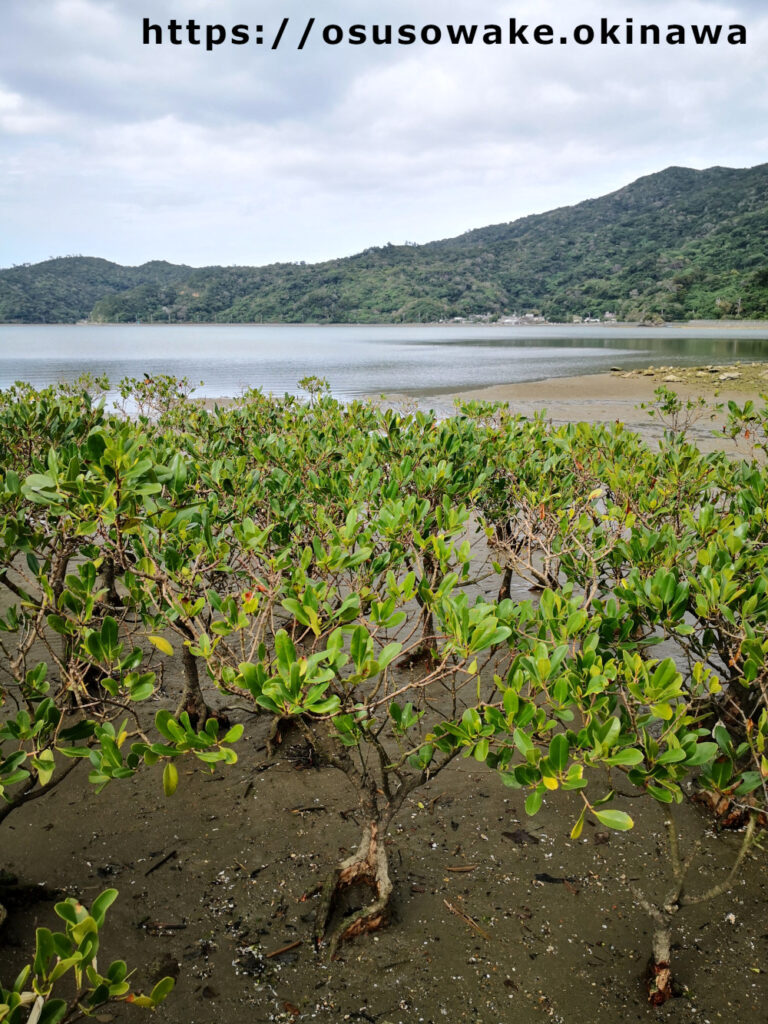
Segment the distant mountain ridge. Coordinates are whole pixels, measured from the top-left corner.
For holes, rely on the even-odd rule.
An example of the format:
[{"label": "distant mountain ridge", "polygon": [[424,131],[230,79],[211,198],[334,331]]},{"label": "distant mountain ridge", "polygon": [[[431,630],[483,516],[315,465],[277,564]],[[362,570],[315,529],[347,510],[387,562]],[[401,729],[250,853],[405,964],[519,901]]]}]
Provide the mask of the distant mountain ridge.
[{"label": "distant mountain ridge", "polygon": [[614,313],[620,319],[768,318],[768,163],[747,169],[715,167],[700,171],[675,166],[642,178],[606,196],[422,245],[389,245],[368,249],[354,256],[309,265],[288,263],[256,267],[186,267],[158,261],[127,268],[95,257],[66,257],[0,271],[0,321],[20,323],[93,321],[250,322],[422,322],[461,317],[538,312],[555,321]]}]

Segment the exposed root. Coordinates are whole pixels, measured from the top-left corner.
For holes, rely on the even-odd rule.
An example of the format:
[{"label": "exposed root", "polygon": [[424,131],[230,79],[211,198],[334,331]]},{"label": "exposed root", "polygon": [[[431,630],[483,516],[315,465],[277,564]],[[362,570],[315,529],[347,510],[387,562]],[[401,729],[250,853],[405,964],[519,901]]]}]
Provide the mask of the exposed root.
[{"label": "exposed root", "polygon": [[[334,958],[340,943],[367,932],[386,926],[389,920],[393,886],[389,875],[387,854],[384,844],[380,839],[377,824],[369,824],[364,829],[362,839],[357,851],[335,870],[323,890],[321,904],[316,918],[315,941],[317,946],[327,943],[330,958]],[[371,890],[374,897],[371,902],[333,925],[332,921],[338,910],[338,902],[344,891],[361,884]]]},{"label": "exposed root", "polygon": [[672,997],[671,945],[672,933],[671,915],[666,915],[661,911],[653,934],[652,947],[652,956],[648,966],[647,984],[649,1002],[655,1006],[661,1005]]},{"label": "exposed root", "polygon": [[672,975],[669,963],[655,963],[651,961],[649,965],[647,982],[649,1003],[654,1006],[662,1005],[672,997]]}]

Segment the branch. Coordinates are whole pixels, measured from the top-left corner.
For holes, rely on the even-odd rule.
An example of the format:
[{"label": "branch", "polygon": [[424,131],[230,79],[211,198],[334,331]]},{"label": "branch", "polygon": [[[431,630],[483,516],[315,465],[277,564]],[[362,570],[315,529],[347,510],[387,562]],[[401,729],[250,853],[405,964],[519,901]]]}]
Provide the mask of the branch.
[{"label": "branch", "polygon": [[[53,779],[44,787],[35,789],[31,788],[24,791],[14,798],[7,804],[0,808],[0,823],[13,811],[19,807],[46,795],[58,786],[77,766],[79,759],[73,759],[64,770],[57,778]],[[36,785],[36,781],[32,785]]]},{"label": "branch", "polygon": [[731,869],[725,880],[702,893],[694,896],[685,896],[680,899],[680,906],[693,905],[709,901],[727,892],[732,886],[743,862],[754,840],[757,819],[756,815],[752,814],[747,825],[737,856]]}]

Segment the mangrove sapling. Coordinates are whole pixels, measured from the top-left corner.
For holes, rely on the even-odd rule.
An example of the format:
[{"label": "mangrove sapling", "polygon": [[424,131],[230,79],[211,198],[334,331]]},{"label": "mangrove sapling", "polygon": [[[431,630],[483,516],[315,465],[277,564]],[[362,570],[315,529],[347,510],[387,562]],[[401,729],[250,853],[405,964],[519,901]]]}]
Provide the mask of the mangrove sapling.
[{"label": "mangrove sapling", "polygon": [[[571,570],[571,563],[586,559],[590,564],[582,572],[584,589],[594,584],[596,557],[588,558],[583,542],[590,539],[597,547],[616,541],[630,510],[614,502],[608,489],[601,481],[605,477],[603,461],[596,459],[596,448],[607,432],[581,424],[555,430],[538,419],[530,423],[504,423],[489,453],[494,462],[491,478],[475,497],[481,522],[485,527],[489,546],[498,559],[496,570],[504,575],[498,599],[509,598],[512,578],[516,576],[535,589],[557,589],[563,579],[580,582]],[[503,454],[493,453],[497,447]]]},{"label": "mangrove sapling", "polygon": [[123,960],[115,960],[103,973],[99,972],[97,961],[101,934],[107,911],[118,896],[117,890],[108,889],[95,899],[90,909],[71,898],[56,904],[54,911],[63,923],[63,932],[53,932],[45,927],[37,928],[35,958],[25,966],[7,990],[0,981],[0,1024],[68,1024],[87,1016],[109,1003],[127,1002],[140,1007],[154,1009],[167,997],[174,987],[174,980],[166,976],[156,983],[149,995],[132,993],[128,968]]},{"label": "mangrove sapling", "polygon": [[743,407],[729,400],[727,421],[723,429],[723,435],[735,441],[740,450],[744,448],[753,460],[760,451],[763,456],[768,455],[768,392],[761,394],[759,403],[749,399]]},{"label": "mangrove sapling", "polygon": [[[188,717],[181,715],[181,725],[172,720],[168,712],[158,712],[155,724],[164,741],[152,742],[141,726],[130,705],[147,699],[155,692],[155,673],[137,671],[143,656],[139,648],[127,653],[119,638],[117,621],[107,617],[96,632],[88,623],[69,635],[81,660],[100,666],[104,697],[79,703],[75,713],[69,702],[69,685],[52,687],[48,679],[48,666],[43,662],[29,671],[19,685],[5,684],[0,690],[0,708],[4,707],[10,694],[17,712],[3,715],[0,731],[0,825],[13,812],[57,788],[74,769],[79,758],[90,761],[89,782],[99,790],[112,780],[132,777],[142,764],[164,763],[163,784],[167,796],[173,794],[179,777],[174,761],[179,757],[190,753],[207,765],[235,762],[237,757],[229,745],[240,738],[243,726],[236,726],[219,739],[215,721],[199,734],[191,728]],[[116,728],[113,722],[121,712],[135,718],[134,742],[127,757],[121,749],[129,736],[126,717]]]},{"label": "mangrove sapling", "polygon": [[145,374],[143,378],[123,378],[118,385],[118,398],[115,403],[116,407],[127,417],[164,424],[173,424],[178,422],[178,413],[188,407],[190,398],[195,389],[186,377],[180,378],[167,374],[155,374],[151,376]]},{"label": "mangrove sapling", "polygon": [[[497,677],[498,697],[464,713],[461,720],[439,724],[426,740],[444,754],[461,745],[498,772],[507,785],[528,791],[524,809],[536,815],[549,791],[577,791],[582,805],[570,837],[579,838],[587,815],[593,815],[603,826],[624,831],[633,827],[632,817],[609,806],[617,791],[609,773],[621,772],[641,796],[668,805],[683,799],[683,786],[701,772],[703,780],[744,793],[753,785],[749,774],[737,768],[738,756],[723,725],[715,728],[713,743],[691,710],[703,696],[720,688],[709,669],[697,662],[690,679],[685,679],[671,659],[655,662],[628,648],[618,654],[603,645],[601,611],[590,616],[577,599],[564,592],[545,591],[536,607],[531,603],[503,602],[497,609],[498,620],[508,627],[512,661],[505,678]],[[740,855],[727,879],[703,894],[689,896],[682,890],[691,861],[680,862],[676,831],[670,831],[675,888],[658,906],[643,895],[643,905],[658,923],[654,954],[660,980],[653,983],[652,996],[660,1000],[671,984],[668,949],[672,915],[687,902],[701,902],[725,891],[735,878],[754,836],[754,822],[751,818]],[[603,792],[597,799],[587,791],[602,784]],[[764,749],[765,735],[754,743]]]},{"label": "mangrove sapling", "polygon": [[[0,746],[0,821],[19,808],[51,792],[73,771],[80,757],[91,761],[90,782],[100,788],[112,779],[131,777],[142,763],[164,763],[164,788],[173,791],[178,774],[173,761],[189,752],[208,764],[235,759],[229,744],[239,737],[240,727],[220,739],[216,729],[195,733],[188,721],[160,732],[168,742],[156,744],[147,736],[133,705],[154,695],[157,681],[146,649],[135,643],[142,623],[131,606],[122,608],[118,619],[108,613],[98,575],[106,557],[116,572],[125,571],[130,540],[151,496],[163,490],[157,475],[175,480],[176,469],[147,457],[148,438],[129,424],[119,424],[94,413],[88,403],[57,397],[51,432],[61,434],[57,448],[48,447],[51,438],[35,439],[29,453],[8,448],[9,457],[35,471],[25,477],[8,468],[0,481],[2,583],[14,601],[0,619],[2,660]],[[25,393],[30,421],[40,417],[51,398]],[[129,736],[127,722],[133,719],[136,740],[126,758],[122,749]],[[23,419],[23,401],[12,408]],[[87,440],[79,435],[88,426]]]},{"label": "mangrove sapling", "polygon": [[[58,616],[57,627],[69,630],[74,655],[84,663],[98,664],[103,682],[103,698],[80,702],[74,714],[68,700],[71,679],[65,686],[51,687],[46,663],[41,662],[17,684],[7,682],[0,690],[0,708],[12,697],[17,712],[3,715],[0,731],[0,824],[13,812],[57,788],[83,758],[90,762],[89,782],[99,791],[112,780],[132,777],[142,764],[164,763],[163,788],[170,797],[178,784],[177,758],[190,754],[208,766],[238,760],[230,745],[242,736],[242,726],[236,726],[220,739],[215,721],[208,724],[203,732],[196,734],[185,714],[177,724],[167,711],[156,714],[156,727],[163,740],[153,742],[142,729],[130,705],[154,694],[155,673],[138,671],[143,655],[139,648],[127,653],[119,638],[117,621],[106,616],[97,632],[90,623]],[[55,934],[43,928],[37,930],[37,954],[8,991],[0,987],[0,1022],[20,1024],[24,1021],[71,1022],[108,1001],[122,999],[150,1008],[158,1005],[174,985],[171,979],[161,979],[148,997],[130,994],[125,963],[116,960],[102,976],[97,970],[98,935],[107,908],[118,893],[111,891],[98,899],[89,914],[75,899],[57,905],[56,911],[67,924],[65,933]],[[129,736],[126,719],[116,727],[112,721],[121,711],[135,716],[136,728],[130,751],[125,757],[122,749]],[[68,1001],[60,999],[62,977],[71,971],[75,980],[75,996]],[[0,904],[0,926],[7,915]]]},{"label": "mangrove sapling", "polygon": [[765,580],[768,567],[768,538],[762,512],[768,487],[766,474],[736,466],[731,469],[728,501],[719,498],[718,507],[707,502],[682,514],[678,528],[671,525],[652,531],[637,525],[615,553],[625,562],[620,588],[615,592],[625,612],[624,619],[651,641],[664,637],[675,643],[690,669],[697,662],[705,663],[719,675],[723,685],[708,705],[712,719],[720,718],[741,737],[758,722],[767,705],[765,695],[765,667],[768,654],[768,594]]},{"label": "mangrove sapling", "polygon": [[674,995],[674,981],[671,964],[672,940],[678,915],[685,907],[709,902],[728,892],[736,882],[743,863],[755,841],[757,816],[750,814],[737,852],[726,877],[721,881],[698,893],[689,893],[686,888],[688,877],[702,842],[697,841],[686,856],[681,856],[677,826],[670,808],[666,809],[665,827],[667,834],[667,845],[673,880],[671,887],[662,899],[656,902],[637,886],[631,885],[632,893],[639,904],[653,920],[652,953],[648,968],[648,994],[651,1005],[661,1005]]},{"label": "mangrove sapling", "polygon": [[[283,602],[296,618],[314,625],[312,649],[303,654],[285,630],[279,630],[260,645],[258,659],[240,664],[236,671],[216,663],[217,636],[207,649],[212,672],[231,690],[250,694],[256,705],[278,719],[292,718],[309,745],[323,762],[342,772],[357,794],[362,835],[356,852],[332,871],[322,895],[314,932],[318,943],[325,941],[333,955],[339,942],[387,923],[393,891],[384,836],[392,820],[412,792],[439,773],[455,758],[458,748],[442,753],[422,742],[428,726],[452,715],[472,698],[477,656],[505,640],[509,632],[497,623],[491,606],[481,605],[464,611],[463,652],[452,634],[439,630],[432,638],[435,653],[431,664],[399,676],[391,667],[404,646],[388,636],[404,626],[404,606],[413,614],[417,582],[412,572],[398,578],[391,569],[386,573],[381,598],[371,594],[369,612],[363,615],[359,594],[350,594],[340,608],[317,601],[319,580],[292,581],[294,595]],[[372,890],[372,898],[350,918],[339,917],[337,910],[343,891],[360,883]],[[432,608],[449,599],[459,577],[450,573],[425,595]],[[444,568],[456,553],[444,537],[434,544]],[[330,554],[327,571],[356,556],[352,547]],[[220,635],[227,635],[223,621]]]},{"label": "mangrove sapling", "polygon": [[684,400],[673,390],[662,385],[654,390],[654,401],[640,403],[640,408],[646,411],[648,415],[673,436],[685,435],[691,431],[695,424],[706,418],[713,420],[718,412],[722,411],[722,403],[710,404],[704,396],[689,397]]}]

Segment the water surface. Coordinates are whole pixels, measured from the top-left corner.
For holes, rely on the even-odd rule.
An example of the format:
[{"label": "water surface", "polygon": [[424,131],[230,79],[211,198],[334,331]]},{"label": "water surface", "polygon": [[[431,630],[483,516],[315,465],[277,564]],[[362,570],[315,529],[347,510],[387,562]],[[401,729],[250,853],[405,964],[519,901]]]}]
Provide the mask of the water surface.
[{"label": "water surface", "polygon": [[651,364],[682,365],[768,359],[768,330],[710,328],[629,328],[616,326],[544,327],[457,326],[165,325],[0,325],[0,389],[20,379],[41,387],[60,380],[72,380],[85,371],[107,375],[115,383],[125,376],[164,373],[187,377],[199,387],[196,393],[211,396],[233,396],[252,386],[279,394],[298,391],[296,382],[308,373],[328,378],[333,394],[341,400],[393,392],[423,396],[491,385],[600,372],[612,366],[635,368]]}]

